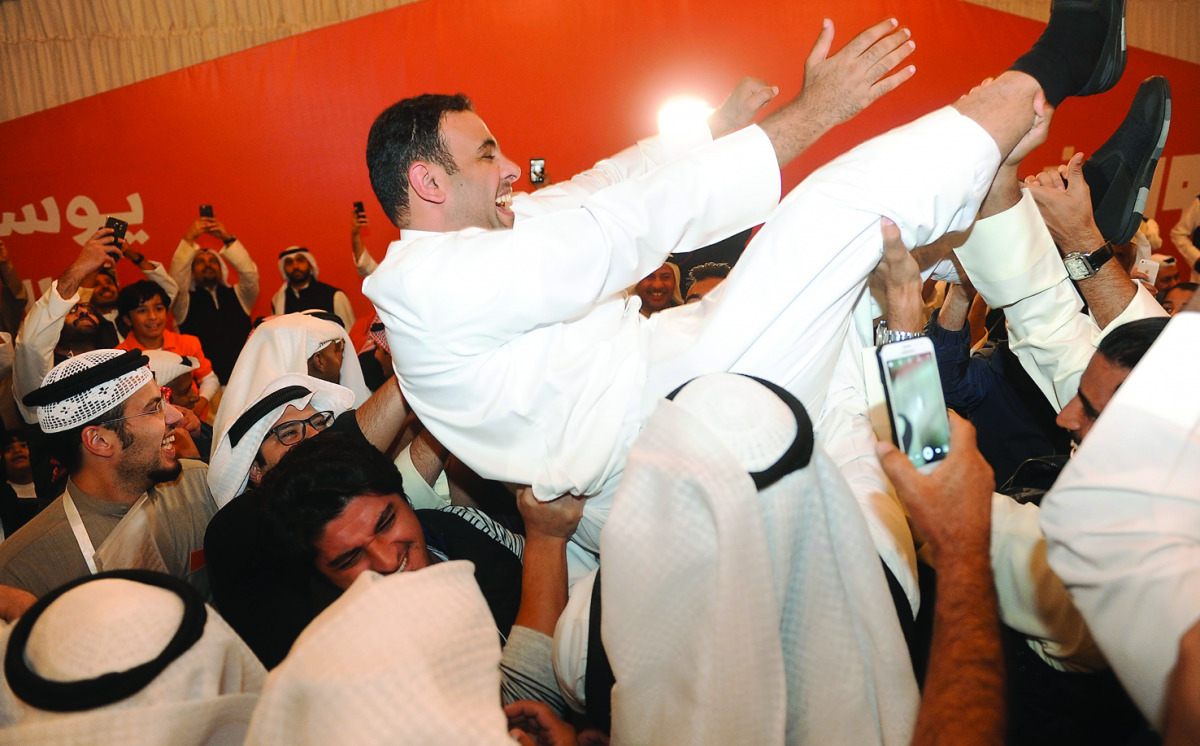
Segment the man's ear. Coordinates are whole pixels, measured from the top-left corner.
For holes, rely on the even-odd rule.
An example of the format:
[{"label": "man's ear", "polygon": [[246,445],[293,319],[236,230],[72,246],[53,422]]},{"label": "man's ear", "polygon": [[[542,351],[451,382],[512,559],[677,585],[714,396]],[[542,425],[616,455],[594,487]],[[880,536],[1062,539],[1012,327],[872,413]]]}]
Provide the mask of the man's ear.
[{"label": "man's ear", "polygon": [[127,328],[132,328],[131,317],[130,319],[130,314],[126,313],[119,316]]},{"label": "man's ear", "polygon": [[250,466],[248,474],[249,478],[249,482],[256,485],[260,483],[263,475],[263,471],[256,459]]},{"label": "man's ear", "polygon": [[114,445],[117,439],[112,431],[97,425],[87,427],[82,431],[81,438],[84,449],[88,452],[102,458],[111,458],[116,452]]},{"label": "man's ear", "polygon": [[438,204],[443,203],[446,199],[445,185],[437,183],[437,178],[441,177],[440,172],[435,174],[434,170],[426,163],[418,161],[411,165],[408,172],[410,189],[423,201]]},{"label": "man's ear", "polygon": [[323,352],[319,350],[309,357],[307,361],[307,366],[309,370],[309,375],[315,377],[319,377],[317,374],[324,372],[326,362],[322,353]]}]

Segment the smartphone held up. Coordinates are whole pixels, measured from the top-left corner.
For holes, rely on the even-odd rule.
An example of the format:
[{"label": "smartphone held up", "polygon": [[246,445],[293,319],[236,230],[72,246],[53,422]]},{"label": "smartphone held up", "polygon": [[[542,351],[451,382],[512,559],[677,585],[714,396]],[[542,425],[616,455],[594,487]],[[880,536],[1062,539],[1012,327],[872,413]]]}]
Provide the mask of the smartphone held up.
[{"label": "smartphone held up", "polygon": [[925,336],[882,345],[877,352],[892,428],[893,442],[910,460],[917,469],[928,472],[948,455],[950,434],[948,417],[932,342]]}]

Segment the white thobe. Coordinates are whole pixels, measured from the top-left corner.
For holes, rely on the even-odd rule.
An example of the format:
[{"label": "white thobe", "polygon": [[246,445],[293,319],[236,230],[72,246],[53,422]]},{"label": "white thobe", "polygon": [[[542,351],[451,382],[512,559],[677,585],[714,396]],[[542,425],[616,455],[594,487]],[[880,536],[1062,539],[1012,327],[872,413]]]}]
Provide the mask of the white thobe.
[{"label": "white thobe", "polygon": [[[947,231],[965,229],[973,219],[1000,161],[995,142],[974,122],[948,107],[860,146],[814,173],[771,213],[780,188],[774,149],[760,128],[748,127],[639,177],[595,192],[577,209],[560,210],[518,223],[509,231],[470,229],[442,235],[405,231],[363,287],[387,328],[399,383],[410,405],[441,443],[484,477],[532,485],[540,500],[567,493],[592,495],[575,539],[593,552],[629,447],[658,399],[685,381],[712,371],[749,373],[785,385],[813,412],[819,413],[848,327],[845,321],[882,252],[879,216],[894,220],[908,245],[925,245]],[[618,293],[659,266],[670,252],[695,249],[769,218],[725,283],[704,301],[644,318]]]}]

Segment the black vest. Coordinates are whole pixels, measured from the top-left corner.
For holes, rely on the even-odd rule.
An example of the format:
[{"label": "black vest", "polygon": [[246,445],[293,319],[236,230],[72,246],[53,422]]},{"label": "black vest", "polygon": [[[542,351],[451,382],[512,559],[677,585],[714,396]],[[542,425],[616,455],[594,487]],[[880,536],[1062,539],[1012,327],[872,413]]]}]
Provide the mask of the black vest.
[{"label": "black vest", "polygon": [[334,303],[334,295],[339,289],[313,279],[306,288],[296,293],[290,286],[284,289],[285,304],[283,313],[293,313],[313,309],[319,309],[335,314]]},{"label": "black vest", "polygon": [[189,309],[185,321],[178,326],[181,332],[193,335],[199,339],[205,355],[210,361],[220,382],[225,385],[251,330],[251,320],[242,307],[234,290],[227,286],[218,284],[216,291],[219,307],[214,303],[212,295],[206,290],[200,288],[190,291]]}]

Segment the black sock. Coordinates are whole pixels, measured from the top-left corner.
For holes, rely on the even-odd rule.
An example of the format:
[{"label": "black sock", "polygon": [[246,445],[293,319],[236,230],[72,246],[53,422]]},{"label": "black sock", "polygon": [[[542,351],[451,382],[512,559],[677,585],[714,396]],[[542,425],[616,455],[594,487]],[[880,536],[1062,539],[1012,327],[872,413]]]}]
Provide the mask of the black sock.
[{"label": "black sock", "polygon": [[1010,69],[1026,73],[1037,80],[1046,96],[1047,102],[1056,107],[1066,98],[1081,90],[1090,80],[1104,44],[1108,23],[1094,10],[1061,9],[1053,11],[1048,26],[1029,52],[1019,58]]}]

